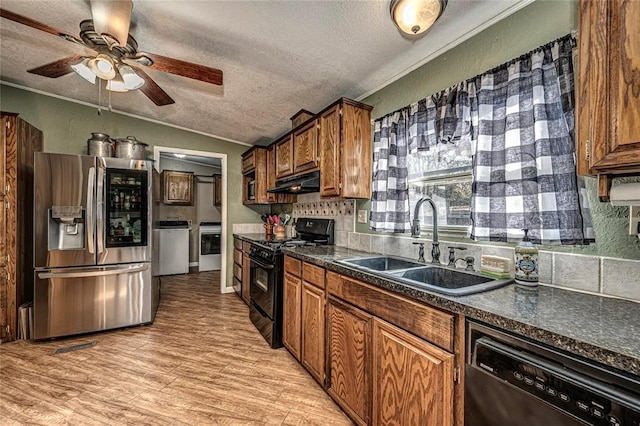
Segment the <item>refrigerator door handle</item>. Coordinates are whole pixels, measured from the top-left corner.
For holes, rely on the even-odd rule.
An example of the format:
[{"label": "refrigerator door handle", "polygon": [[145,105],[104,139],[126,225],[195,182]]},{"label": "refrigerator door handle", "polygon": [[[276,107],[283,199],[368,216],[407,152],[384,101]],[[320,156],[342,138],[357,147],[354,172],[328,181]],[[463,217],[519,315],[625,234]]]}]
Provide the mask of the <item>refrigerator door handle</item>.
[{"label": "refrigerator door handle", "polygon": [[96,193],[97,201],[97,209],[96,213],[97,219],[97,251],[100,255],[104,250],[104,228],[103,224],[104,212],[105,207],[104,204],[104,195],[103,191],[105,170],[100,163],[97,172],[97,189]]},{"label": "refrigerator door handle", "polygon": [[149,268],[148,263],[140,266],[105,270],[97,270],[77,272],[69,272],[53,273],[47,272],[37,274],[40,279],[63,278],[79,278],[101,276],[115,275],[135,273],[145,271]]},{"label": "refrigerator door handle", "polygon": [[93,217],[94,213],[94,202],[95,180],[95,167],[90,167],[88,174],[87,194],[86,223],[87,241],[89,253],[93,254],[95,250],[95,246],[94,221]]}]

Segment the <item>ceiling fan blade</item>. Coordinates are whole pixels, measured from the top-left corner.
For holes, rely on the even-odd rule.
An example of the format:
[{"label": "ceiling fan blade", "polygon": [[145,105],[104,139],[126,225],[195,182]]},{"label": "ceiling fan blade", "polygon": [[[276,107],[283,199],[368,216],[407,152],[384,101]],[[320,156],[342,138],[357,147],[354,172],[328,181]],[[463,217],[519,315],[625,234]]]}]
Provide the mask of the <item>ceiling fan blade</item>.
[{"label": "ceiling fan blade", "polygon": [[11,12],[5,9],[0,8],[0,17],[28,26],[32,28],[52,34],[60,37],[64,39],[84,46],[84,43],[78,38],[72,35],[59,30],[55,28],[34,20],[30,18]]},{"label": "ceiling fan blade", "polygon": [[137,53],[136,59],[145,57],[152,60],[153,64],[149,65],[152,69],[189,78],[216,85],[223,85],[223,73],[221,70],[180,60],[155,54],[145,53]]},{"label": "ceiling fan blade", "polygon": [[139,89],[153,102],[158,106],[162,106],[169,105],[176,102],[161,88],[155,82],[152,78],[141,69],[136,67],[136,72],[139,76],[145,80],[145,84]]},{"label": "ceiling fan blade", "polygon": [[52,62],[42,66],[28,70],[27,72],[51,78],[57,78],[73,72],[71,65],[74,65],[82,61],[84,58],[83,56],[75,55],[73,56],[67,57],[57,61]]}]

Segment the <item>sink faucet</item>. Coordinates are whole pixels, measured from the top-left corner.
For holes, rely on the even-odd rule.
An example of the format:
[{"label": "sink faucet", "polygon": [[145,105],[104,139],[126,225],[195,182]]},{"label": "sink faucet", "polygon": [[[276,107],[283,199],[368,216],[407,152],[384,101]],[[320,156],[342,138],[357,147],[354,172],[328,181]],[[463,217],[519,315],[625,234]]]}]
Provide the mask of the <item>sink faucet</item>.
[{"label": "sink faucet", "polygon": [[425,201],[428,202],[432,209],[433,215],[433,239],[431,256],[432,254],[432,263],[437,265],[441,264],[439,260],[440,255],[437,226],[437,209],[435,204],[431,198],[427,196],[420,198],[415,206],[414,217],[412,224],[411,235],[414,238],[420,238],[420,227],[419,214],[420,208]]}]

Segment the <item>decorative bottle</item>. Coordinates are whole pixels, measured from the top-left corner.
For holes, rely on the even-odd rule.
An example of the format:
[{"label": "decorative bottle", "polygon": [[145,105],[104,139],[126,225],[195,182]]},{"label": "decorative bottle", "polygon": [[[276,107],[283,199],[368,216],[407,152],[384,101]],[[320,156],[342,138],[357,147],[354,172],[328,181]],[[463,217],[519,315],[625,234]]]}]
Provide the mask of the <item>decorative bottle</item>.
[{"label": "decorative bottle", "polygon": [[528,229],[523,229],[524,233],[524,236],[522,240],[515,248],[515,283],[528,286],[537,286],[539,278],[538,269],[538,250],[531,242],[528,236]]}]

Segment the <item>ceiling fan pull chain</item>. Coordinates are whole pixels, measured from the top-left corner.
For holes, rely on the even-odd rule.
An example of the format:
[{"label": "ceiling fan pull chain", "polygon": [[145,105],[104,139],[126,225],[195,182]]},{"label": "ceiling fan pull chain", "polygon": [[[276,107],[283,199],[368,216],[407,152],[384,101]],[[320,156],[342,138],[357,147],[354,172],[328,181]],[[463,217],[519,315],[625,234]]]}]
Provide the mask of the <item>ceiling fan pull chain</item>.
[{"label": "ceiling fan pull chain", "polygon": [[108,108],[109,112],[113,112],[112,110],[111,99],[111,95],[112,91],[109,91],[108,96]]},{"label": "ceiling fan pull chain", "polygon": [[98,108],[97,115],[100,116],[101,116],[102,112],[101,107],[101,85],[100,83],[96,86],[98,86]]}]

